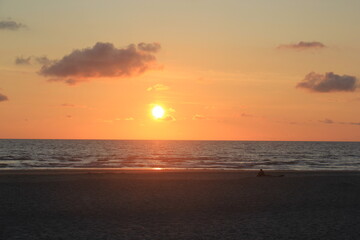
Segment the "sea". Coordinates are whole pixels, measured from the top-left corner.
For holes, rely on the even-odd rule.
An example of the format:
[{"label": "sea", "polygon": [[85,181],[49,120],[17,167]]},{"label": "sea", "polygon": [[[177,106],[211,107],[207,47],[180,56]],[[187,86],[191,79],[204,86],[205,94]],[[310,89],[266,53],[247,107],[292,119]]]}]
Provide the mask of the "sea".
[{"label": "sea", "polygon": [[126,169],[220,169],[237,170],[260,169],[283,170],[353,170],[358,171],[360,167],[360,142],[299,142],[277,141],[187,141],[165,140],[46,140],[0,139],[0,169],[21,169],[25,170],[40,169],[87,169],[92,168],[111,169],[115,168]]}]

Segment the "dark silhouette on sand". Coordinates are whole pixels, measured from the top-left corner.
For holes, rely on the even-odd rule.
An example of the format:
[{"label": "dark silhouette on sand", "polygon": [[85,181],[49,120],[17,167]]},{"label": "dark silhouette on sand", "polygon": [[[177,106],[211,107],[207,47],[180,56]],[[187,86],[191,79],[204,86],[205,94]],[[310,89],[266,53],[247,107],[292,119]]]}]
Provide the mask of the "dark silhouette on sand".
[{"label": "dark silhouette on sand", "polygon": [[284,175],[273,175],[265,174],[265,173],[261,168],[257,175],[257,177],[284,177]]}]

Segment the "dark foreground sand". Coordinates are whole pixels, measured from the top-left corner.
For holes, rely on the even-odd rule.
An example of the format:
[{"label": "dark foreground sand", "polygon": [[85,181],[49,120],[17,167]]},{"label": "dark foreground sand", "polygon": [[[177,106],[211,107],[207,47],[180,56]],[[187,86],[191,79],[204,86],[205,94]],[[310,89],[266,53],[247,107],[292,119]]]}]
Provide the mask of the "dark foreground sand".
[{"label": "dark foreground sand", "polygon": [[22,172],[9,173],[5,172],[0,174],[0,239],[159,239],[319,239],[360,239],[360,172],[281,172],[286,176],[282,178],[265,177],[261,178],[255,177],[256,173],[251,171],[237,172],[204,172],[158,171],[138,172],[134,171],[112,172],[62,172],[42,171],[29,174]]}]

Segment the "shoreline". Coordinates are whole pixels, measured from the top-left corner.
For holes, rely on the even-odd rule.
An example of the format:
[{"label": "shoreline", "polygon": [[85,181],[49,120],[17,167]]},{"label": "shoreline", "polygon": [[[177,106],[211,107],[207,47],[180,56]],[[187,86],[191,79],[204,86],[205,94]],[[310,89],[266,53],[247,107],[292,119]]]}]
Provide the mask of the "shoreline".
[{"label": "shoreline", "polygon": [[[69,169],[53,168],[43,168],[39,169],[0,169],[0,175],[34,175],[65,174],[87,174],[91,173],[93,174],[97,173],[102,174],[112,174],[135,173],[133,174],[150,173],[158,174],[165,173],[226,173],[249,174],[256,174],[260,169],[223,169],[189,168],[184,169],[184,168],[125,168],[73,168]],[[279,173],[284,174],[297,174],[295,175],[302,174],[308,175],[315,174],[360,174],[360,170],[285,170],[263,169],[266,173],[275,174]]]}]

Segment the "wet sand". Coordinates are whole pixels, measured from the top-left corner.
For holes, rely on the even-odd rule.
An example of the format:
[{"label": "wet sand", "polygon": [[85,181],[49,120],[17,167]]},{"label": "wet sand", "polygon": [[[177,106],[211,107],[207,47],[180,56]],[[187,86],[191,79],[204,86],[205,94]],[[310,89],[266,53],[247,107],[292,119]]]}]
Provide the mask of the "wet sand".
[{"label": "wet sand", "polygon": [[168,239],[337,239],[360,239],[360,172],[265,172],[273,174],[285,174],[284,178],[268,177],[256,177],[257,171],[93,171],[0,171],[0,239]]}]

